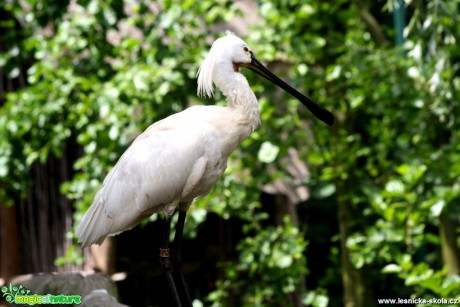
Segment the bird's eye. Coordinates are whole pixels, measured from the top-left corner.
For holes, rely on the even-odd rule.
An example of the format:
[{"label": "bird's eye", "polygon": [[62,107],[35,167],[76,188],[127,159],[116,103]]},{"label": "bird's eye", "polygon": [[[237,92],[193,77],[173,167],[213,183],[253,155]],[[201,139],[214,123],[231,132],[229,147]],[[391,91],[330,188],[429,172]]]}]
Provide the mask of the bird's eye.
[{"label": "bird's eye", "polygon": [[248,47],[244,46],[243,48],[244,52],[248,52],[249,51]]}]

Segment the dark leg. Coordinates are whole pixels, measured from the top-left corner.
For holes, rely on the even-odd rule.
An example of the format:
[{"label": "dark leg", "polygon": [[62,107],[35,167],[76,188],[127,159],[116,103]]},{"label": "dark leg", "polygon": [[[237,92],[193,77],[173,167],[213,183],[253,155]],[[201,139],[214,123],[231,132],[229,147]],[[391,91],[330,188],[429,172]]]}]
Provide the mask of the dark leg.
[{"label": "dark leg", "polygon": [[179,213],[178,220],[176,225],[176,229],[174,242],[175,248],[175,252],[173,256],[173,260],[175,271],[175,280],[177,281],[182,304],[185,306],[192,306],[191,300],[185,280],[182,272],[180,268],[182,262],[181,253],[181,242],[182,242],[184,223],[185,225],[186,210],[180,210]]},{"label": "dark leg", "polygon": [[171,222],[170,218],[165,217],[164,222],[163,235],[161,244],[159,261],[163,271],[165,273],[172,297],[174,302],[177,307],[182,307],[178,293],[172,274],[172,267],[170,259],[169,239]]}]

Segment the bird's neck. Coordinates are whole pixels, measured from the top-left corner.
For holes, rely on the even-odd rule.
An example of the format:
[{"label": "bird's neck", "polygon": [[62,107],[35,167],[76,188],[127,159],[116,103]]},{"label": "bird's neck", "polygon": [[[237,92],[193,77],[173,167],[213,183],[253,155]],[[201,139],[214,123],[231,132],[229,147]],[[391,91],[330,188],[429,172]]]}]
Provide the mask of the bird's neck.
[{"label": "bird's neck", "polygon": [[227,97],[228,107],[234,111],[241,122],[241,124],[247,125],[250,131],[249,133],[255,130],[260,123],[259,105],[256,97],[249,85],[246,78],[240,73],[236,71],[231,66],[231,71],[215,75],[214,76],[214,81],[221,91]]}]

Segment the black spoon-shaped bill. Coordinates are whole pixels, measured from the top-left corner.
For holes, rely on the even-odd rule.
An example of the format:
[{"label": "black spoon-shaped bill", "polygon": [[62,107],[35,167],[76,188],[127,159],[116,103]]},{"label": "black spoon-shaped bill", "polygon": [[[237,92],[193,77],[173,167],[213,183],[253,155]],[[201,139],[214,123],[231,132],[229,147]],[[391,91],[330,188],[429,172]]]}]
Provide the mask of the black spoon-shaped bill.
[{"label": "black spoon-shaped bill", "polygon": [[251,52],[251,63],[242,63],[238,65],[247,68],[257,73],[278,86],[296,98],[306,107],[319,119],[329,125],[332,126],[334,122],[334,117],[332,113],[323,107],[304,95],[299,92],[274,74],[269,70],[255,58],[254,54]]}]

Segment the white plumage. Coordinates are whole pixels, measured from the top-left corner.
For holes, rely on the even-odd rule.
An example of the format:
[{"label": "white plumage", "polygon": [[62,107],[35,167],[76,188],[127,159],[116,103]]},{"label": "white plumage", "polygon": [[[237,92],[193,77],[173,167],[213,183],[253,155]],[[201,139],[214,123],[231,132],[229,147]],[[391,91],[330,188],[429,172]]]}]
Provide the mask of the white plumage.
[{"label": "white plumage", "polygon": [[163,210],[168,219],[178,205],[188,207],[195,197],[206,195],[225,170],[229,154],[256,128],[260,120],[257,100],[246,79],[238,70],[237,63],[251,63],[251,54],[245,42],[229,32],[226,36],[216,40],[198,72],[198,94],[211,97],[213,93],[213,81],[228,99],[228,107],[212,106],[193,106],[179,113],[170,116],[152,125],[133,142],[106,177],[100,190],[96,195],[93,203],[82,219],[76,233],[83,247],[93,244],[101,244],[108,235],[115,235],[133,227],[153,213]]},{"label": "white plumage", "polygon": [[245,42],[231,33],[215,41],[198,72],[198,95],[212,97],[214,83],[227,98],[228,106],[194,106],[151,125],[147,130],[137,137],[106,177],[100,190],[96,195],[93,203],[82,219],[76,233],[83,247],[94,243],[101,244],[108,235],[115,235],[133,227],[153,213],[163,210],[168,219],[179,204],[181,210],[186,211],[195,197],[206,195],[221,176],[226,168],[228,156],[260,124],[258,102],[246,79],[239,71],[240,66],[250,69],[276,84],[298,99],[318,118],[329,125],[333,125],[334,117],[330,112],[295,90],[272,73],[258,61]]}]

